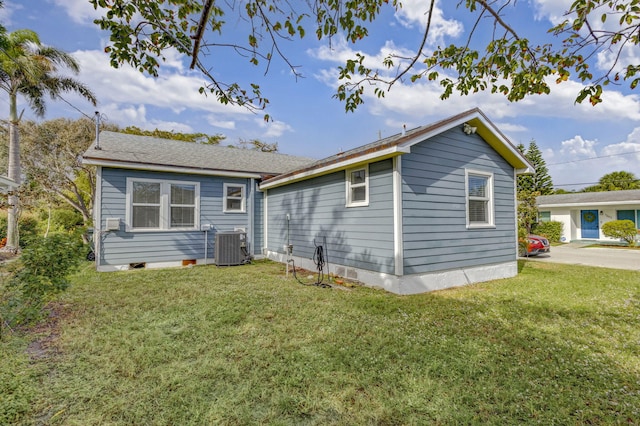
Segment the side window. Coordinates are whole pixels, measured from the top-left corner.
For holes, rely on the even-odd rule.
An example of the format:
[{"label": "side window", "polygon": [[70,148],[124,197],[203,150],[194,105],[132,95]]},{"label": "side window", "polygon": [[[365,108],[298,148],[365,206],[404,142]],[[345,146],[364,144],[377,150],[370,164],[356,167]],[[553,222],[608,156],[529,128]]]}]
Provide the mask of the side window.
[{"label": "side window", "polygon": [[638,224],[636,222],[636,211],[634,210],[617,210],[617,220],[630,220],[635,223],[637,228]]},{"label": "side window", "polygon": [[346,170],[346,200],[347,198],[346,206],[349,207],[368,206],[369,202],[369,186],[368,166],[356,168]]},{"label": "side window", "polygon": [[171,184],[170,197],[170,228],[190,228],[195,226],[196,206],[196,189],[195,185],[189,184]]},{"label": "side window", "polygon": [[465,172],[466,176],[467,227],[485,227],[494,225],[493,204],[493,175],[490,173],[466,170]]},{"label": "side window", "polygon": [[551,215],[550,211],[539,211],[538,214],[538,221],[541,222],[547,222],[551,221]]},{"label": "side window", "polygon": [[138,179],[128,178],[126,199],[127,207],[125,220],[128,230],[146,231],[176,229],[186,230],[197,229],[199,225],[199,183],[195,182],[167,181],[152,179]]},{"label": "side window", "polygon": [[160,229],[161,193],[161,186],[160,182],[132,181],[132,201],[131,224],[132,228],[153,229]]},{"label": "side window", "polygon": [[224,194],[223,199],[223,212],[244,213],[246,209],[245,190],[245,185],[241,184],[235,184],[225,183],[223,186],[223,190]]}]

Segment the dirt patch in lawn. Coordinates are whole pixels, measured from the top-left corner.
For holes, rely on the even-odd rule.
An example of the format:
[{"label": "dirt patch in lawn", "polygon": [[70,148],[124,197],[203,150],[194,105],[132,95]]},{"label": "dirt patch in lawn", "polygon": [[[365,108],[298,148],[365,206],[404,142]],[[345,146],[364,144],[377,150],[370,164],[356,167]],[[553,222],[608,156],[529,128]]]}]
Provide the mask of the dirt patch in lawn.
[{"label": "dirt patch in lawn", "polygon": [[62,319],[70,313],[69,306],[60,302],[49,303],[46,308],[47,314],[46,319],[29,329],[37,338],[28,345],[26,351],[32,361],[46,360],[57,356],[60,352],[57,343],[58,338],[60,334],[60,323]]}]

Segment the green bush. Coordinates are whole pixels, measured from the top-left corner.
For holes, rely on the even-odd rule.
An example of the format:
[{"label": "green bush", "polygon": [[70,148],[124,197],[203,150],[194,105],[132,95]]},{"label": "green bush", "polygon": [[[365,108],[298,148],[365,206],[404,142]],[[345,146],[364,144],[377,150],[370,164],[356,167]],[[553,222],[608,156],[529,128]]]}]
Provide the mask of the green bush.
[{"label": "green bush", "polygon": [[[84,224],[82,216],[78,211],[70,209],[60,209],[52,209],[50,213],[51,217],[50,228],[50,232],[65,231],[71,231]],[[41,210],[39,217],[41,223],[41,227],[46,227],[49,219],[49,210]]]},{"label": "green bush", "polygon": [[626,242],[631,247],[635,246],[636,241],[636,237],[638,233],[636,226],[633,221],[629,220],[615,220],[603,224],[602,229],[603,234],[608,237],[613,238],[620,239]]},{"label": "green bush", "polygon": [[[19,244],[21,248],[23,248],[30,244],[33,239],[39,235],[38,228],[38,220],[33,217],[29,216],[24,216],[19,219],[18,227],[19,226],[20,241]],[[7,215],[0,216],[0,240],[6,238],[7,230],[7,217]]]},{"label": "green bush", "polygon": [[39,237],[33,238],[30,244],[24,248],[7,287],[0,296],[0,315],[7,323],[15,325],[35,322],[41,318],[42,309],[51,296],[63,291],[68,287],[69,283],[67,276],[80,264],[82,243],[77,235],[55,234],[47,238]]},{"label": "green bush", "polygon": [[549,241],[554,242],[560,242],[563,230],[563,223],[556,221],[550,221],[546,222],[539,222],[534,225],[532,229],[532,233],[546,237]]},{"label": "green bush", "polygon": [[7,228],[7,218],[6,214],[2,214],[4,215],[0,216],[0,240],[4,238],[6,238]]},{"label": "green bush", "polygon": [[31,216],[24,216],[20,217],[18,225],[19,227],[19,246],[23,249],[28,246],[32,244],[36,239],[40,238],[38,230],[39,223],[37,219]]}]

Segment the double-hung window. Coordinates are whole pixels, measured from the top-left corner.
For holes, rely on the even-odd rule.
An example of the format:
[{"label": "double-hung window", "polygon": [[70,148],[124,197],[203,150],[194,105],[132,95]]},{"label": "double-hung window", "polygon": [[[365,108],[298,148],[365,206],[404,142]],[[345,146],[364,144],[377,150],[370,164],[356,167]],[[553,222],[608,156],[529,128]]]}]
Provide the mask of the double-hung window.
[{"label": "double-hung window", "polygon": [[245,188],[245,184],[239,184],[225,183],[223,186],[223,191],[224,195],[223,200],[223,211],[229,213],[243,213],[246,211]]},{"label": "double-hung window", "polygon": [[195,226],[196,200],[196,189],[194,184],[170,184],[170,228],[187,228]]},{"label": "double-hung window", "polygon": [[130,193],[132,198],[131,207],[131,220],[128,222],[132,228],[141,229],[155,229],[160,228],[161,206],[161,185],[159,182],[139,181],[131,181],[130,184],[131,189]]},{"label": "double-hung window", "polygon": [[346,172],[346,195],[347,201],[345,206],[349,207],[367,206],[369,203],[369,185],[368,166],[349,169]]},{"label": "double-hung window", "polygon": [[199,228],[199,182],[168,181],[149,179],[143,179],[127,178],[127,202],[126,221],[128,230],[186,230]]},{"label": "double-hung window", "polygon": [[466,177],[467,227],[489,227],[494,226],[493,197],[493,175],[490,173],[467,170],[465,172]]}]

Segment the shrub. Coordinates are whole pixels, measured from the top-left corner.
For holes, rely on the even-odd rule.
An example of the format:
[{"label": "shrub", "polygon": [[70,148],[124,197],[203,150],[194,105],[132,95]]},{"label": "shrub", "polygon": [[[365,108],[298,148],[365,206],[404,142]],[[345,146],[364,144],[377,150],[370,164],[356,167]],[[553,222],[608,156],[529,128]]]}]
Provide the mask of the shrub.
[{"label": "shrub", "polygon": [[[83,225],[83,219],[81,214],[75,210],[59,208],[61,209],[52,209],[50,213],[51,217],[50,227],[52,232],[61,231],[71,231],[79,226]],[[49,211],[43,209],[40,213],[41,226],[46,227],[49,216]]]},{"label": "shrub", "polygon": [[68,287],[69,283],[67,277],[79,264],[81,259],[80,250],[82,246],[81,242],[77,236],[61,234],[55,234],[47,238],[35,237],[28,246],[23,249],[20,259],[12,278],[9,280],[7,288],[1,298],[0,315],[10,324],[14,325],[34,322],[40,319],[42,313],[42,309],[51,296],[63,291]]},{"label": "shrub", "polygon": [[550,221],[548,222],[539,222],[534,225],[532,232],[535,234],[540,235],[546,237],[549,241],[556,242],[560,242],[563,230],[563,223],[556,221]]},{"label": "shrub", "polygon": [[629,246],[633,247],[636,241],[635,240],[638,232],[635,225],[633,221],[629,220],[615,220],[603,224],[602,229],[603,234],[608,237],[613,238],[620,239],[626,242]]},{"label": "shrub", "polygon": [[19,245],[22,249],[32,244],[38,238],[38,220],[31,216],[24,216],[19,219],[18,227],[19,226]]},{"label": "shrub", "polygon": [[[38,220],[30,216],[24,216],[20,217],[18,225],[20,238],[19,244],[21,248],[23,248],[30,244],[33,239],[38,235]],[[0,217],[0,239],[7,237],[7,217],[8,216],[4,215]]]}]

